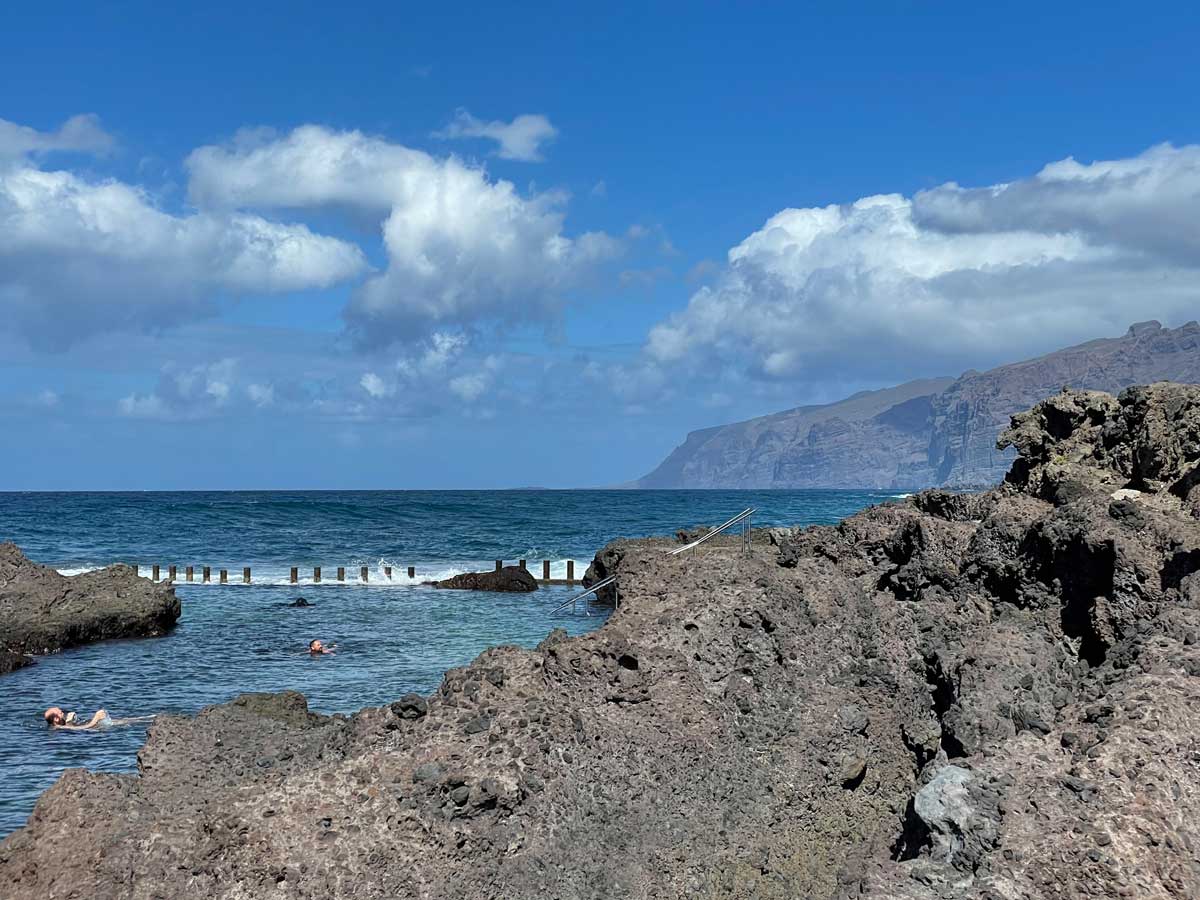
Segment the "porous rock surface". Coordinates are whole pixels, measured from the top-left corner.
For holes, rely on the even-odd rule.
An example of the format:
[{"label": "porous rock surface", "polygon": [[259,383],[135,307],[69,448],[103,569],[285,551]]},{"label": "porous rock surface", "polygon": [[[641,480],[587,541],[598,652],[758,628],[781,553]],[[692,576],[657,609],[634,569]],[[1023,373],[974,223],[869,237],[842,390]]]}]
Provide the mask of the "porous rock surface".
[{"label": "porous rock surface", "polygon": [[120,565],[69,577],[27,559],[14,543],[0,543],[0,675],[29,663],[28,654],[44,654],[103,639],[162,635],[173,627],[182,609],[172,586],[138,578],[132,567]]},{"label": "porous rock surface", "polygon": [[465,573],[434,583],[436,588],[501,592],[528,592],[537,590],[538,585],[532,574],[518,566],[506,566],[494,571],[475,573]]},{"label": "porous rock surface", "polygon": [[340,718],[312,715],[299,694],[257,695],[153,725],[135,777],[70,771],[41,798],[27,826],[0,843],[0,894],[6,897],[419,898],[1001,898],[1200,897],[1200,505],[1200,388],[1158,384],[1121,395],[1064,392],[1017,419],[1006,437],[1022,456],[1005,485],[982,495],[930,492],[854,515],[839,525],[756,534],[749,556],[740,554],[740,536],[715,538],[692,553],[669,557],[670,540],[626,541],[605,549],[597,568],[619,574],[620,603],[603,629],[577,639],[556,630],[533,652],[502,646],[447,674],[438,692]]}]

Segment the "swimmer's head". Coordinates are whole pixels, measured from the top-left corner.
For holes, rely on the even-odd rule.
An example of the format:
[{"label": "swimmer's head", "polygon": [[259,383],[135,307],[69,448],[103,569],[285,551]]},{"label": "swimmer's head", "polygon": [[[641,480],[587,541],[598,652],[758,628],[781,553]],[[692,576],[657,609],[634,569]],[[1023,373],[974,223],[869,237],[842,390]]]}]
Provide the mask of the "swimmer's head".
[{"label": "swimmer's head", "polygon": [[315,639],[309,642],[309,648],[310,652],[315,653],[322,652],[323,648],[323,643],[319,640]]},{"label": "swimmer's head", "polygon": [[67,718],[62,709],[55,707],[50,707],[44,713],[44,719],[49,726],[59,726],[67,723]]}]

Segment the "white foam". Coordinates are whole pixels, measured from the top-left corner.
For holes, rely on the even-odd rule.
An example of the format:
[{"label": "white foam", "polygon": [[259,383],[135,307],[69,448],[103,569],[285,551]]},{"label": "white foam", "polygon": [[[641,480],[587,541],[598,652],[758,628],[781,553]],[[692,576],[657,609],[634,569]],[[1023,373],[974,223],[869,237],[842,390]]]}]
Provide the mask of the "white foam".
[{"label": "white foam", "polygon": [[56,570],[62,575],[70,577],[100,570],[102,566],[82,566],[84,567],[62,568]]}]

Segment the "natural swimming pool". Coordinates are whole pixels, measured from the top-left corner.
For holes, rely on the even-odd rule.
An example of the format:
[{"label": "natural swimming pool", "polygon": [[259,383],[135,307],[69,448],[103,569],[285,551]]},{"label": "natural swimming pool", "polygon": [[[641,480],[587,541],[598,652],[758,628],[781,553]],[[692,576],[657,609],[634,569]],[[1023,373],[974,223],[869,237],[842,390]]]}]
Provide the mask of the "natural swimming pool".
[{"label": "natural swimming pool", "polygon": [[[408,691],[428,693],[438,686],[445,669],[467,663],[487,647],[507,643],[533,647],[555,626],[577,635],[600,626],[605,614],[550,616],[550,611],[577,588],[548,587],[527,595],[445,591],[423,587],[336,585],[293,587],[273,585],[182,585],[177,587],[184,611],[172,635],[155,639],[109,641],[38,659],[37,664],[0,678],[0,837],[23,825],[37,797],[68,767],[133,772],[146,727],[122,727],[100,732],[50,731],[40,715],[51,704],[88,714],[102,706],[114,717],[158,713],[190,713],[249,691],[299,690],[308,697],[310,708],[323,712],[348,712],[393,701]],[[312,658],[304,648],[312,637],[337,644],[336,654]],[[302,594],[313,606],[293,608],[287,604]]]},{"label": "natural swimming pool", "polygon": [[[446,668],[467,663],[486,647],[508,643],[533,646],[558,624],[576,634],[598,626],[600,618],[550,617],[548,612],[573,589],[548,587],[528,595],[449,593],[413,584],[400,574],[415,564],[418,581],[492,566],[492,560],[527,558],[534,573],[544,558],[554,561],[554,575],[561,578],[567,560],[575,560],[578,578],[597,549],[619,535],[671,534],[678,528],[723,521],[747,507],[756,507],[754,525],[832,522],[891,495],[877,491],[521,491],[468,491],[0,493],[0,540],[14,540],[31,559],[69,573],[117,562],[170,565],[185,565],[227,567],[236,581],[242,566],[253,566],[253,585],[178,584],[185,611],[175,632],[164,639],[111,642],[68,651],[0,679],[0,836],[23,824],[37,797],[68,766],[132,772],[145,729],[124,728],[101,734],[49,732],[39,716],[48,705],[59,705],[88,714],[101,705],[115,716],[157,712],[192,713],[245,692],[293,688],[305,692],[314,710],[345,713],[395,700],[405,692],[434,690]],[[303,649],[312,637],[339,642],[337,655],[311,660]],[[315,564],[325,566],[325,584],[287,585],[290,565],[307,581]],[[293,610],[285,604],[302,594],[317,605]],[[354,583],[360,565],[371,568],[369,586]],[[398,584],[384,584],[383,565],[392,565]],[[338,565],[346,567],[347,584],[332,582]]]}]

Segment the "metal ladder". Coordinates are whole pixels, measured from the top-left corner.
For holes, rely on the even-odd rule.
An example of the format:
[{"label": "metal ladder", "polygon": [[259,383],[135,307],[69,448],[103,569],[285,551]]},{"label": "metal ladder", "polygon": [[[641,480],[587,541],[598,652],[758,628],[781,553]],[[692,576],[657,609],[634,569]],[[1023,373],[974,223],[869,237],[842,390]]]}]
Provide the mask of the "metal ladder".
[{"label": "metal ladder", "polygon": [[[678,555],[689,550],[693,550],[701,544],[732,526],[740,524],[742,537],[741,553],[749,553],[751,545],[751,517],[757,510],[753,508],[747,508],[737,515],[686,545],[670,551],[670,555]],[[581,600],[587,599],[584,609],[584,614],[590,616],[591,596],[604,587],[612,585],[616,595],[618,588],[616,581],[618,576],[614,574],[605,578],[578,594],[565,601],[553,610],[551,615],[557,615],[570,606],[574,612],[577,603]],[[619,595],[614,597],[614,607],[619,601]]]}]

